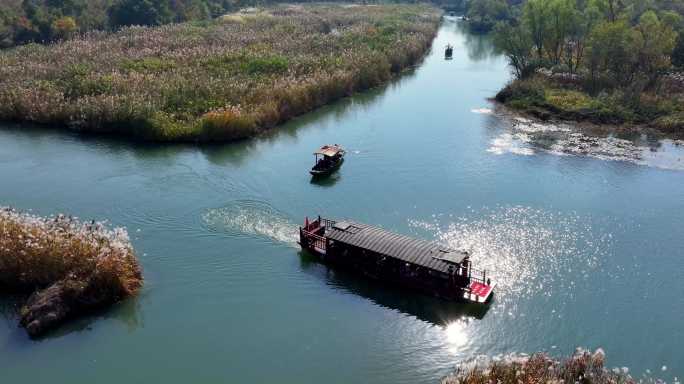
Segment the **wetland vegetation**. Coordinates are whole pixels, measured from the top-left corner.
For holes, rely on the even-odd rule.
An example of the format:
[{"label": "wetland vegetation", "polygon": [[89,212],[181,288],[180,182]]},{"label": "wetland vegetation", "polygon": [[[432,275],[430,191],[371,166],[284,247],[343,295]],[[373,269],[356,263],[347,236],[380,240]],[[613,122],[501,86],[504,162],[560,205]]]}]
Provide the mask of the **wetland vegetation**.
[{"label": "wetland vegetation", "polygon": [[442,384],[486,384],[490,383],[507,384],[535,383],[572,384],[578,383],[591,384],[634,384],[638,382],[622,370],[608,370],[605,365],[605,355],[602,349],[592,352],[578,349],[573,356],[563,359],[554,359],[545,354],[540,353],[530,356],[524,355],[512,356],[480,363],[474,361],[459,369],[453,374],[442,380]]},{"label": "wetland vegetation", "polygon": [[634,126],[647,125],[667,134],[682,134],[684,130],[684,20],[684,2],[678,0],[632,1],[597,0],[587,1],[563,0],[529,0],[519,5],[511,4],[504,1],[488,0],[471,9],[477,16],[471,16],[470,20],[488,20],[487,24],[494,29],[496,43],[509,60],[515,79],[497,95],[497,99],[508,106],[544,119],[554,118],[608,124]]},{"label": "wetland vegetation", "polygon": [[107,306],[138,293],[143,281],[140,267],[125,229],[121,228],[110,229],[103,222],[82,222],[74,218],[61,215],[50,217],[41,217],[0,206],[0,290],[10,292],[33,293],[20,311],[21,323],[32,337],[39,336],[68,320],[85,312]]},{"label": "wetland vegetation", "polygon": [[429,47],[439,24],[440,13],[436,8],[422,5],[385,5],[373,6],[319,5],[284,5],[229,14],[207,22],[172,24],[156,27],[127,27],[115,33],[95,32],[52,45],[28,45],[0,52],[0,119],[4,120],[55,125],[81,131],[111,133],[158,141],[197,141],[230,140],[248,137],[337,99],[382,84],[404,69],[418,62]]}]

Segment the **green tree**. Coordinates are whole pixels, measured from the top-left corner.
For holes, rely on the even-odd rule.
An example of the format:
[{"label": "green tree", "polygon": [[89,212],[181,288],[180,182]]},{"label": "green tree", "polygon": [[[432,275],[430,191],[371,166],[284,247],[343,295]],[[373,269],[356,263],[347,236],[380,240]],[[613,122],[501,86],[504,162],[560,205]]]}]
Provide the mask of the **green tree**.
[{"label": "green tree", "polygon": [[131,25],[160,25],[172,21],[173,17],[169,7],[168,1],[158,0],[123,0],[111,8],[110,13],[110,22],[115,27]]},{"label": "green tree", "polygon": [[513,69],[516,77],[521,78],[527,77],[533,73],[535,68],[535,62],[532,51],[532,39],[527,29],[521,25],[513,26],[503,23],[499,23],[494,30],[494,43],[507,57],[510,65]]},{"label": "green tree", "polygon": [[634,41],[636,52],[636,69],[642,73],[648,78],[652,85],[662,73],[671,66],[671,57],[677,41],[677,35],[670,25],[662,23],[654,11],[648,11],[641,16],[639,22],[634,28]]},{"label": "green tree", "polygon": [[185,0],[185,1],[176,3],[176,8],[173,10],[176,15],[176,20],[180,22],[192,20],[203,20],[207,19],[211,17],[211,13],[206,0]]},{"label": "green tree", "polygon": [[65,16],[55,20],[52,24],[53,36],[57,38],[66,39],[68,38],[76,32],[78,28],[76,22],[73,17],[69,16]]},{"label": "green tree", "polygon": [[672,59],[672,64],[680,68],[684,68],[684,33],[680,32],[677,40],[677,44],[673,50]]},{"label": "green tree", "polygon": [[476,0],[470,2],[469,5],[467,15],[471,29],[482,32],[488,32],[495,26],[497,22],[509,20],[511,15],[508,3],[504,0]]},{"label": "green tree", "polygon": [[[616,22],[622,13],[625,9],[625,0],[591,0],[590,5],[600,10],[605,16],[608,21],[612,22]],[[636,0],[641,1],[643,0]]]},{"label": "green tree", "polygon": [[609,21],[602,22],[593,29],[590,35],[589,42],[589,60],[588,65],[590,74],[591,86],[593,92],[598,91],[598,79],[601,74],[607,74],[613,81],[613,85],[629,83],[633,78],[634,74],[632,70],[635,60],[634,49],[634,39],[632,31],[629,25],[626,21],[622,20],[613,22]]},{"label": "green tree", "polygon": [[545,44],[549,30],[548,4],[549,4],[548,0],[529,0],[525,5],[523,9],[522,21],[525,28],[529,33],[533,44],[536,50],[538,59],[542,60],[544,52]]},{"label": "green tree", "polygon": [[578,24],[576,4],[573,0],[549,0],[547,6],[548,22],[547,47],[553,64],[559,64],[562,57],[564,48],[566,47],[566,41],[574,25]]},{"label": "green tree", "polygon": [[568,67],[571,73],[577,73],[579,69],[584,63],[584,58],[588,39],[590,34],[593,29],[601,20],[602,16],[600,12],[596,7],[590,5],[582,9],[575,9],[572,17],[572,21],[569,27],[568,36],[564,53],[565,55],[565,63]]}]

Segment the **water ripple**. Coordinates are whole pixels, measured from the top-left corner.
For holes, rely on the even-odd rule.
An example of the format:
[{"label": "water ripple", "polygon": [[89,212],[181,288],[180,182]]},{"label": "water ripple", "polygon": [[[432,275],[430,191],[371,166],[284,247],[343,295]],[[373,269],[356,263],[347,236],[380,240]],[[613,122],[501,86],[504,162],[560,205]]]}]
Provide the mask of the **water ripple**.
[{"label": "water ripple", "polygon": [[570,214],[554,213],[528,207],[515,206],[503,208],[487,209],[472,216],[450,219],[445,224],[438,215],[432,222],[412,221],[409,225],[431,232],[437,240],[454,248],[467,250],[471,253],[474,265],[479,269],[486,269],[497,284],[496,302],[515,309],[515,303],[522,298],[540,296],[561,296],[572,294],[580,280],[588,280],[591,272],[599,268],[612,248],[612,235],[595,230],[586,218]]},{"label": "water ripple", "polygon": [[297,243],[298,226],[291,221],[287,215],[265,202],[254,200],[236,200],[223,207],[208,210],[202,216],[204,224],[212,231],[223,232],[233,236],[245,236],[266,238],[276,242],[296,247]]}]

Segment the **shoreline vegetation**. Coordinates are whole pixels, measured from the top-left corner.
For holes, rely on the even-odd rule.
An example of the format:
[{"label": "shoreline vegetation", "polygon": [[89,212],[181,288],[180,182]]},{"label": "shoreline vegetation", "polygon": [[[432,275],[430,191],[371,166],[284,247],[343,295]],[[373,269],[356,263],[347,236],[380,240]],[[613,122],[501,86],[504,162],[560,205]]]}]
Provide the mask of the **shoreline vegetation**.
[{"label": "shoreline vegetation", "polygon": [[20,323],[32,338],[39,337],[69,320],[92,311],[110,306],[124,299],[138,294],[143,284],[142,272],[125,229],[121,228],[110,229],[103,222],[82,222],[70,216],[41,217],[0,206],[0,292],[31,294],[20,310]]},{"label": "shoreline vegetation", "polygon": [[48,46],[33,44],[0,51],[0,120],[51,125],[83,132],[112,133],[140,139],[158,141],[226,141],[247,138],[333,101],[385,83],[403,70],[416,64],[430,47],[440,21],[441,11],[428,5],[350,5],[316,4],[312,5],[285,5],[247,9],[209,21],[165,25],[157,27],[128,27],[114,33],[94,32]]},{"label": "shoreline vegetation", "polygon": [[508,356],[502,359],[490,360],[482,362],[475,361],[465,364],[453,373],[442,380],[441,384],[512,384],[535,383],[568,384],[634,384],[644,382],[641,380],[637,381],[628,374],[626,368],[609,370],[605,366],[605,353],[600,348],[593,353],[579,348],[571,357],[560,359],[554,359],[543,353],[538,353],[531,356],[524,355]]},{"label": "shoreline vegetation", "polygon": [[572,0],[528,0],[517,6],[503,0],[487,0],[482,4],[497,4],[482,12],[488,15],[487,20],[500,19],[493,29],[495,44],[507,57],[515,78],[496,95],[496,100],[513,109],[544,120],[556,119],[619,127],[622,131],[642,131],[645,127],[660,134],[678,136],[684,135],[684,1],[655,0],[647,4],[636,0],[613,1],[609,0],[578,1]]},{"label": "shoreline vegetation", "polygon": [[[684,138],[684,93],[672,95],[672,99],[664,99],[656,95],[641,95],[642,100],[637,108],[629,105],[620,98],[621,94],[615,95],[604,94],[597,96],[591,96],[577,87],[571,87],[564,83],[559,84],[557,79],[566,75],[538,74],[530,78],[514,80],[494,96],[494,101],[523,115],[543,121],[558,121],[577,122],[579,128],[587,127],[591,130],[618,133],[647,133],[655,135],[676,138]],[[684,87],[684,81],[678,80],[677,88]]]}]

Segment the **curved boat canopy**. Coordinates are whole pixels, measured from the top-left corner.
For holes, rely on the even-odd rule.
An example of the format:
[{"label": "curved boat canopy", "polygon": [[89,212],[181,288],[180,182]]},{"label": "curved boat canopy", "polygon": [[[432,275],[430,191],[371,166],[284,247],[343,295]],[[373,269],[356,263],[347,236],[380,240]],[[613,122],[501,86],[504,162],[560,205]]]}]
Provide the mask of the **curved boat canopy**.
[{"label": "curved boat canopy", "polygon": [[329,157],[333,157],[339,154],[339,153],[343,153],[345,151],[337,144],[333,144],[335,145],[326,145],[322,147],[313,154],[317,155],[321,155]]}]

